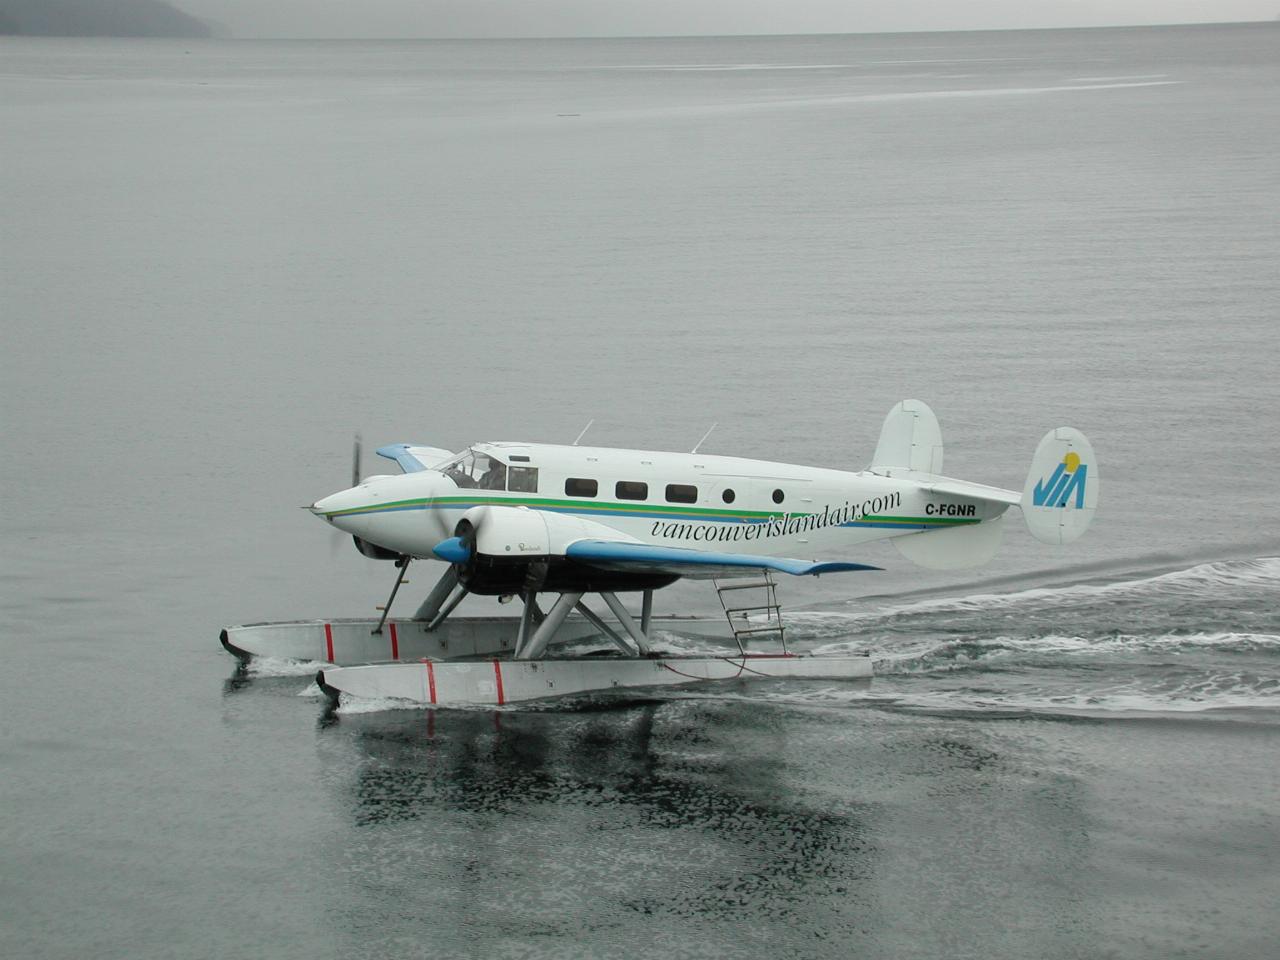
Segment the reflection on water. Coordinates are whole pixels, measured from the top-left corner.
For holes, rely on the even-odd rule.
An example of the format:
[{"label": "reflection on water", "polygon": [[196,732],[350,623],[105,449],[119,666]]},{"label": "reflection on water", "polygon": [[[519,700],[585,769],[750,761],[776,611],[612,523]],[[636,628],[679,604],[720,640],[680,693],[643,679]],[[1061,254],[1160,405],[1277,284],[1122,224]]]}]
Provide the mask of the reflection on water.
[{"label": "reflection on water", "polygon": [[244,690],[251,686],[255,678],[250,671],[246,661],[236,659],[232,674],[223,682],[223,697],[231,696]]},{"label": "reflection on water", "polygon": [[446,955],[623,956],[676,948],[681,956],[848,956],[852,944],[891,955],[915,942],[952,943],[956,929],[997,951],[1008,932],[1001,919],[1011,908],[1036,916],[1035,929],[1018,934],[1059,955],[1081,924],[1087,898],[1077,890],[1064,897],[1058,878],[1086,873],[1081,784],[1072,776],[1052,772],[983,727],[950,720],[858,712],[819,710],[758,702],[678,699],[571,712],[405,712],[343,716],[320,732],[323,775],[346,822],[333,878],[344,899],[334,905],[338,936],[407,936],[430,916],[428,948]]},{"label": "reflection on water", "polygon": [[[502,911],[510,935],[606,936],[657,916],[712,923],[739,923],[745,915],[783,924],[802,923],[825,900],[866,897],[877,853],[860,803],[807,802],[796,786],[786,727],[762,719],[751,704],[675,700],[583,712],[374,714],[343,718],[324,733],[347,738],[361,757],[338,790],[348,803],[355,832],[346,870],[373,886],[446,887]],[[454,917],[442,923],[442,936],[475,936],[466,921]]]}]

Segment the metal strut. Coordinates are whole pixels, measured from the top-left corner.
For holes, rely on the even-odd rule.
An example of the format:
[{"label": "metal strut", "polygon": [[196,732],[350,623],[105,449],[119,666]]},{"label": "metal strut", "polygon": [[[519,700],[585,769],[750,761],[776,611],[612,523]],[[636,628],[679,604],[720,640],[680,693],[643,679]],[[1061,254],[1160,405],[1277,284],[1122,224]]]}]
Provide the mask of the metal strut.
[{"label": "metal strut", "polygon": [[517,656],[522,647],[526,644],[530,636],[531,628],[540,612],[536,602],[536,594],[530,593],[521,597],[524,603],[518,627],[513,656]]},{"label": "metal strut", "polygon": [[631,638],[639,652],[643,656],[648,654],[648,644],[646,634],[635,622],[623,604],[613,592],[600,592],[600,594]]},{"label": "metal strut", "polygon": [[396,561],[396,566],[400,569],[386,604],[382,608],[382,613],[376,627],[371,631],[371,635],[381,635],[383,627],[388,617],[396,595],[404,579],[411,560],[407,555]]},{"label": "metal strut", "polygon": [[414,619],[421,620],[432,620],[458,584],[459,578],[455,567],[450,565],[414,614]]},{"label": "metal strut", "polygon": [[470,592],[466,587],[459,585],[450,596],[447,602],[426,626],[425,630],[429,632],[433,631],[448,618],[453,611]]},{"label": "metal strut", "polygon": [[583,602],[579,602],[575,605],[579,613],[601,632],[627,656],[636,656],[637,650],[615,631]]},{"label": "metal strut", "polygon": [[415,613],[414,619],[428,621],[426,630],[431,631],[438,627],[469,592],[466,587],[461,586],[456,566],[450,565]]},{"label": "metal strut", "polygon": [[553,636],[568,615],[579,602],[583,593],[563,593],[539,625],[523,649],[518,646],[514,656],[518,659],[535,659],[541,656]]}]

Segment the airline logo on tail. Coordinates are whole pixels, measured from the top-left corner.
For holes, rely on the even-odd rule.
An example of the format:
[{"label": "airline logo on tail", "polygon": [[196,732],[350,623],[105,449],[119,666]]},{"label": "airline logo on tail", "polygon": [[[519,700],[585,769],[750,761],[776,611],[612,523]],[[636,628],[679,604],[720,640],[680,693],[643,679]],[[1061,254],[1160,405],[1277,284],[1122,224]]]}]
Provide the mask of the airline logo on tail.
[{"label": "airline logo on tail", "polygon": [[1034,488],[1032,498],[1034,506],[1060,507],[1065,509],[1074,492],[1075,497],[1074,508],[1084,508],[1088,466],[1081,461],[1080,455],[1073,451],[1068,453],[1048,478],[1040,480]]}]

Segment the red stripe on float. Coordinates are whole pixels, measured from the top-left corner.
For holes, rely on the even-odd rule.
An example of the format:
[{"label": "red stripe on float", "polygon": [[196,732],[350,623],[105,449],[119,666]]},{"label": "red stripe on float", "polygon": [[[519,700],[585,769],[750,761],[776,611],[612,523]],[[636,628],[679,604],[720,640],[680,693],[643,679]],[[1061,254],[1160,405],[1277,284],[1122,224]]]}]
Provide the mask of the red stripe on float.
[{"label": "red stripe on float", "polygon": [[496,682],[497,700],[497,705],[503,705],[505,702],[502,673],[499,661],[495,659],[493,662],[495,673]]},{"label": "red stripe on float", "polygon": [[437,701],[436,689],[433,664],[431,660],[424,660],[427,669],[430,704],[435,705]]},{"label": "red stripe on float", "polygon": [[398,643],[397,628],[395,623],[391,621],[390,626],[391,648],[391,657],[394,661],[399,659],[398,648]]},{"label": "red stripe on float", "polygon": [[326,653],[328,662],[334,662],[333,636],[331,624],[326,622],[324,626],[326,645]]}]

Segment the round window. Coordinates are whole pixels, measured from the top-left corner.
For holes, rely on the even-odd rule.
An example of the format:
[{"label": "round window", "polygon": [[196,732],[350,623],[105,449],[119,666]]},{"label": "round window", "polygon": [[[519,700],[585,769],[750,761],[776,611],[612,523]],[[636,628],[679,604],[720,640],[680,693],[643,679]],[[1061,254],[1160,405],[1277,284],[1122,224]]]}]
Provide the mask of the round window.
[{"label": "round window", "polygon": [[736,497],[734,490],[726,488],[722,494],[722,498],[725,503],[733,503]]},{"label": "round window", "polygon": [[780,504],[784,501],[784,492],[780,489],[775,489],[772,494],[773,503]]}]

